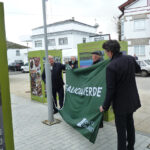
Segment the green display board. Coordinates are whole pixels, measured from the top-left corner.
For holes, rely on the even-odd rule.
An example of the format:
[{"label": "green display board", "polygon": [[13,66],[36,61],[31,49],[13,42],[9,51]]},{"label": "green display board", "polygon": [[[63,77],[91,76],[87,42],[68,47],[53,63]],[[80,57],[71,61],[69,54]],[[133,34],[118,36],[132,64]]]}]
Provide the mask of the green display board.
[{"label": "green display board", "polygon": [[[92,63],[92,54],[90,54],[94,51],[101,51],[103,55],[103,59],[108,59],[108,58],[104,52],[104,49],[102,47],[103,43],[107,41],[95,41],[97,42],[93,42],[78,44],[78,66],[82,68],[88,67],[92,65],[93,61]],[[112,108],[111,108],[106,112],[104,114],[104,120],[106,121],[110,121],[114,119],[114,116]],[[122,53],[124,54],[128,54],[128,45],[126,41],[119,41],[121,48]]]},{"label": "green display board", "polygon": [[[47,102],[46,97],[46,86],[42,80],[42,74],[45,64],[45,50],[40,50],[38,51],[33,51],[29,52],[28,56],[30,72],[30,79],[31,95],[31,99],[34,100],[39,101],[37,102],[45,103]],[[62,62],[62,50],[50,50],[49,49],[48,54],[54,57],[55,62]]]},{"label": "green display board", "polygon": [[[97,42],[93,42],[78,44],[78,64],[81,68],[88,67],[92,65],[92,57],[91,52],[96,51],[101,51],[103,55],[103,59],[107,59],[108,58],[104,52],[104,48],[103,50],[102,46],[105,41],[95,41]],[[128,45],[126,41],[121,41],[119,42],[121,46],[121,51],[124,53],[122,54],[127,54],[128,49]]]},{"label": "green display board", "polygon": [[10,96],[9,85],[8,72],[7,55],[6,40],[5,33],[4,18],[4,14],[3,3],[0,2],[0,150],[14,150],[13,134],[12,123],[11,109]]}]

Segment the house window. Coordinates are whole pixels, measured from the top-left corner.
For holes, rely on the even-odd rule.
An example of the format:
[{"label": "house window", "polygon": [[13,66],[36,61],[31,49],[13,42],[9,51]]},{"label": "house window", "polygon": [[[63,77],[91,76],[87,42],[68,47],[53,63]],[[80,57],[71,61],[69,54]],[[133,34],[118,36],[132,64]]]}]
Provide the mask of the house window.
[{"label": "house window", "polygon": [[134,20],[134,29],[135,31],[140,30],[144,30],[145,28],[145,19],[137,19],[139,20]]},{"label": "house window", "polygon": [[20,50],[16,50],[16,56],[20,56]]},{"label": "house window", "polygon": [[145,46],[143,45],[138,45],[134,46],[134,52],[136,55],[137,56],[145,56]]},{"label": "house window", "polygon": [[35,47],[42,47],[42,40],[38,40],[36,41],[35,42]]},{"label": "house window", "polygon": [[94,41],[99,41],[104,40],[104,37],[101,36],[101,37],[94,38]]},{"label": "house window", "polygon": [[148,6],[150,6],[150,0],[148,0]]},{"label": "house window", "polygon": [[62,38],[59,38],[59,45],[67,45],[68,43],[68,38],[66,37]]},{"label": "house window", "polygon": [[48,39],[48,46],[55,46],[56,45],[55,40],[56,39]]},{"label": "house window", "polygon": [[86,38],[83,38],[83,43],[86,43]]}]

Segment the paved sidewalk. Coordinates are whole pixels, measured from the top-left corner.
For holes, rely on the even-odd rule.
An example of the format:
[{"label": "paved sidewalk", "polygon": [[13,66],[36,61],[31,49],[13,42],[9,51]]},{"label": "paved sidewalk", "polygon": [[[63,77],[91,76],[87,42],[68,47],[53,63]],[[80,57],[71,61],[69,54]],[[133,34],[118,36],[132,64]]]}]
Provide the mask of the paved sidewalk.
[{"label": "paved sidewalk", "polygon": [[[141,77],[136,77],[137,83],[138,88],[141,101],[142,107],[135,112],[134,115],[135,124],[136,130],[143,132],[148,133],[150,134],[150,91],[149,93],[150,85],[150,77],[145,78]],[[9,76],[10,82],[10,88],[11,94],[29,99],[30,99],[30,95],[31,90],[30,92],[30,82],[29,73],[12,72]],[[65,80],[65,74],[63,74],[64,76],[64,82]]]},{"label": "paved sidewalk", "polygon": [[[63,121],[60,124],[49,126],[43,124],[40,122],[47,119],[47,105],[45,104],[38,103],[24,98],[13,95],[11,95],[12,108],[13,122],[14,134],[15,150],[117,150],[116,133],[115,127],[108,123],[105,123],[103,129],[100,129],[95,144],[90,143],[88,140],[70,126],[64,122],[60,115],[58,114],[55,115],[55,117]],[[135,150],[150,150],[146,148],[149,143],[150,145],[150,136],[146,136],[141,134],[142,133],[136,133],[136,141]]]}]

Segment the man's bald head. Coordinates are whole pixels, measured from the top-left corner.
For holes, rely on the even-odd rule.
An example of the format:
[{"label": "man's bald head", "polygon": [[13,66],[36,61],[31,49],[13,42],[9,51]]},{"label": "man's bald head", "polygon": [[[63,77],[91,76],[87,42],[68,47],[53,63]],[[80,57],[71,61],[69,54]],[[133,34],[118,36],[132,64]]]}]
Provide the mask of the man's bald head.
[{"label": "man's bald head", "polygon": [[48,56],[49,62],[53,67],[54,61],[54,57],[50,55]]},{"label": "man's bald head", "polygon": [[71,61],[74,62],[76,61],[76,57],[75,56],[71,56]]}]

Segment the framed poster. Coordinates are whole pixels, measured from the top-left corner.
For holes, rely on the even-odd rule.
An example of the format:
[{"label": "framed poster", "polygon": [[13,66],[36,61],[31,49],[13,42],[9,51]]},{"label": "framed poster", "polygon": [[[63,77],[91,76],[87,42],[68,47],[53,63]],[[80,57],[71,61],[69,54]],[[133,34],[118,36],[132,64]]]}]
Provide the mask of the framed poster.
[{"label": "framed poster", "polygon": [[[31,94],[31,99],[40,102],[45,103],[47,102],[46,97],[46,88],[44,82],[42,80],[42,74],[45,67],[45,50],[40,50],[36,51],[30,51],[28,54],[29,66],[30,74],[30,78]],[[50,55],[54,57],[55,62],[62,62],[62,50],[49,50],[48,53],[48,55]]]},{"label": "framed poster", "polygon": [[[92,59],[92,55],[91,53],[95,51],[101,51],[102,55],[103,55],[102,58],[103,60],[108,59],[108,58],[104,52],[104,49],[102,47],[105,41],[106,43],[106,40],[105,40],[101,41],[91,42],[78,44],[78,66],[81,68],[83,68],[91,66],[93,62]],[[128,54],[128,43],[125,41],[119,41],[121,47],[120,51],[121,49],[121,51],[124,55]]]},{"label": "framed poster", "polygon": [[30,76],[31,80],[30,78],[31,82],[31,91],[32,95],[36,96],[40,96],[38,97],[42,96],[42,90],[41,75],[41,70],[40,57],[34,57],[30,58]]},{"label": "framed poster", "polygon": [[[80,53],[80,68],[85,68],[91,66],[93,63],[92,56],[91,52],[84,52]],[[101,58],[103,61],[104,57],[104,51],[101,51],[102,55]]]}]

